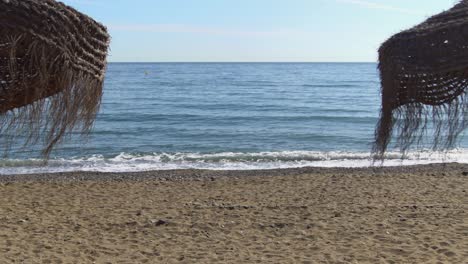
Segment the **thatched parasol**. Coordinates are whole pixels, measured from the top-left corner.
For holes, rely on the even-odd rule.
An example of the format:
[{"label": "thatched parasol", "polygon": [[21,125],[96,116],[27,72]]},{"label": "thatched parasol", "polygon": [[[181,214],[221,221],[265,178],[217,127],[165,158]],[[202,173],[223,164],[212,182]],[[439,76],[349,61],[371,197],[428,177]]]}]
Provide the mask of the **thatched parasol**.
[{"label": "thatched parasol", "polygon": [[6,150],[13,144],[43,144],[43,154],[48,155],[54,146],[61,141],[64,135],[76,130],[88,133],[92,126],[101,100],[109,37],[105,27],[70,7],[53,0],[0,0],[0,132],[1,142]]},{"label": "thatched parasol", "polygon": [[405,153],[412,144],[419,147],[429,143],[426,139],[431,139],[430,143],[434,150],[443,150],[453,147],[459,135],[467,125],[467,98],[466,94],[468,85],[468,0],[463,0],[447,11],[431,17],[421,24],[393,36],[382,45],[379,50],[379,65],[382,89],[382,108],[380,120],[376,130],[376,139],[374,147],[374,153],[377,159],[382,159],[393,133],[397,135],[397,144],[401,151]]}]

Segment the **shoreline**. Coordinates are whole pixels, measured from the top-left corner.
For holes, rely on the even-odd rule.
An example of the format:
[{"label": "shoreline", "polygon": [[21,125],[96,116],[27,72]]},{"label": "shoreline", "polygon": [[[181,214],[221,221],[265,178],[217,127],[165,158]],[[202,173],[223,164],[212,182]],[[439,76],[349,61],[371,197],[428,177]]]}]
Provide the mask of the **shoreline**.
[{"label": "shoreline", "polygon": [[37,262],[64,263],[326,263],[463,263],[468,257],[468,164],[435,164],[405,167],[353,168],[309,168],[257,171],[159,171],[136,173],[71,173],[0,176],[0,259],[8,263],[33,263]]},{"label": "shoreline", "polygon": [[447,169],[465,171],[468,173],[468,164],[455,162],[453,163],[439,163],[415,165],[395,166],[355,167],[308,167],[275,169],[245,170],[217,170],[195,169],[155,170],[135,172],[94,172],[84,171],[43,173],[21,174],[4,174],[0,175],[0,182],[47,181],[126,181],[171,180],[196,180],[216,178],[231,178],[242,177],[265,176],[281,176],[290,175],[313,174],[348,173],[368,173],[372,174],[393,173],[403,173],[416,172],[420,173],[443,170]]},{"label": "shoreline", "polygon": [[7,158],[0,160],[0,175],[33,174],[66,173],[73,172],[94,173],[131,173],[138,172],[187,170],[234,171],[247,170],[251,171],[283,169],[312,168],[344,168],[393,167],[451,163],[468,164],[468,149],[455,149],[450,151],[443,152],[422,150],[406,153],[404,158],[400,152],[388,152],[384,163],[374,162],[369,152],[349,151],[291,151],[253,152],[249,153],[233,152],[199,153],[195,152],[155,153],[128,153],[124,152],[111,154],[107,156],[99,154],[68,157],[53,157],[48,160],[34,158],[24,159]]}]

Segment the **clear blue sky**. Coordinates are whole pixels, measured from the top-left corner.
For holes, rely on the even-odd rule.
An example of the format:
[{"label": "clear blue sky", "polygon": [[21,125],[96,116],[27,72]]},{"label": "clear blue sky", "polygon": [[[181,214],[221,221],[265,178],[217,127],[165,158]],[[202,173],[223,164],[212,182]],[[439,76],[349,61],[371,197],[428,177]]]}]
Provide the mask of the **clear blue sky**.
[{"label": "clear blue sky", "polygon": [[89,15],[107,26],[112,36],[110,61],[160,62],[175,61],[298,61],[317,62],[335,61],[339,62],[362,61],[376,61],[377,55],[376,51],[381,43],[393,34],[419,23],[429,16],[449,8],[458,1],[455,0],[64,0],[64,2]]}]

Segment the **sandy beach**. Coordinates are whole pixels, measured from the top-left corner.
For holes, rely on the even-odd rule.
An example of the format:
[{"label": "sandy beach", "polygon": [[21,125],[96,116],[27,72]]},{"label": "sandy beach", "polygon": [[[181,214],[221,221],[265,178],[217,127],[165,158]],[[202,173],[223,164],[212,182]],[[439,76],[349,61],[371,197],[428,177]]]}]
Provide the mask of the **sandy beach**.
[{"label": "sandy beach", "polygon": [[0,263],[468,263],[468,165],[452,164],[436,165],[386,168],[344,169],[335,168],[329,169],[312,168],[260,171],[163,171],[132,173],[76,173],[0,176]]}]

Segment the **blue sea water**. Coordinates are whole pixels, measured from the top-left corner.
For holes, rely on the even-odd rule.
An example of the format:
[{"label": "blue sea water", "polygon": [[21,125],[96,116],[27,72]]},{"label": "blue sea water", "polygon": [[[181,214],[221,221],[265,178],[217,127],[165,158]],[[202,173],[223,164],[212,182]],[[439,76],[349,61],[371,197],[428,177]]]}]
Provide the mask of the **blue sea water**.
[{"label": "blue sea water", "polygon": [[[380,101],[377,67],[376,63],[111,63],[108,67],[101,110],[89,139],[86,143],[75,137],[53,152],[51,161],[46,165],[31,152],[18,152],[12,157],[0,161],[0,174],[69,171],[139,171],[143,170],[196,168],[207,169],[259,169],[313,166],[342,166],[351,167],[371,165],[369,152],[379,111]],[[427,151],[411,153],[403,160],[397,152],[390,153],[386,165],[399,165],[449,161],[468,162],[467,153],[461,148],[444,155]],[[462,140],[461,147],[466,146],[467,140]]]}]

